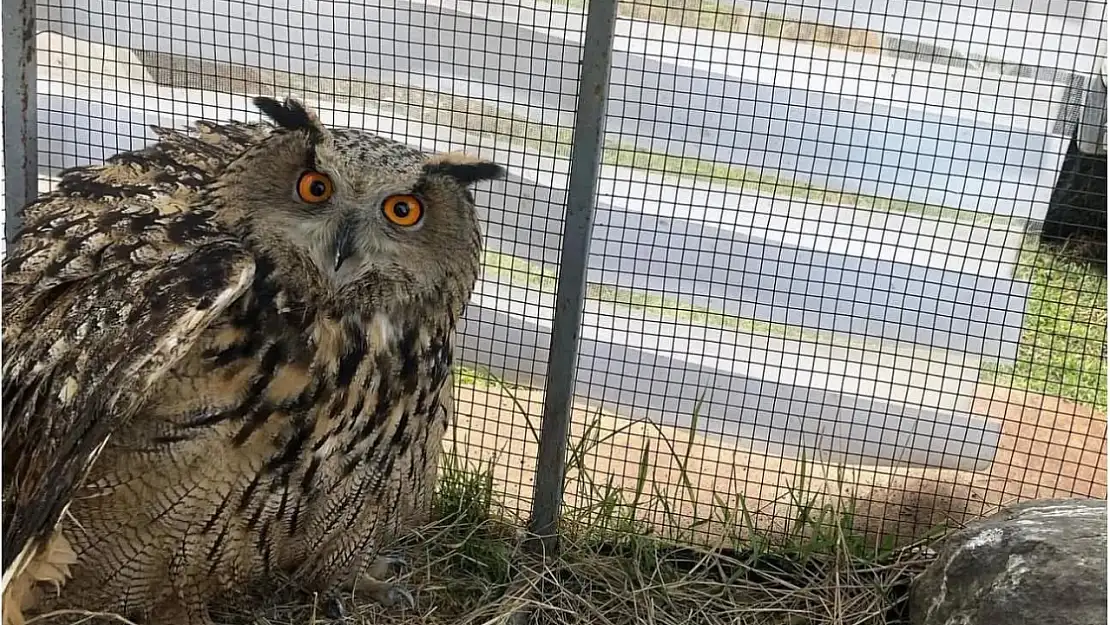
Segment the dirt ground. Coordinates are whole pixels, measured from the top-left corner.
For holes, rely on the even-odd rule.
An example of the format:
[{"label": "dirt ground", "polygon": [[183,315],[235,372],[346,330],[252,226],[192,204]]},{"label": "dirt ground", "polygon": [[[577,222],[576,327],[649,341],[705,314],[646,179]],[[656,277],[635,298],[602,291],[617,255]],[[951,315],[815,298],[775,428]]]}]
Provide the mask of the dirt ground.
[{"label": "dirt ground", "polygon": [[[747,510],[752,524],[764,531],[781,530],[796,517],[798,493],[804,492],[806,501],[833,502],[840,495],[855,495],[857,527],[870,537],[897,536],[900,542],[910,541],[942,523],[962,523],[1016,501],[1035,498],[1106,497],[1106,415],[1062,400],[983,386],[978,395],[974,411],[1002,423],[1003,438],[993,466],[984,472],[864,466],[836,466],[810,462],[803,468],[796,459],[757,454],[696,436],[690,445],[688,432],[628,420],[577,406],[569,443],[585,472],[572,461],[566,503],[585,512],[615,488],[623,489],[628,502],[641,492],[637,507],[644,518],[661,526],[697,525],[695,536],[711,541],[723,534],[742,534],[741,510]],[[472,462],[493,462],[497,489],[501,491],[508,509],[525,517],[529,508],[543,394],[525,389],[504,390],[482,385],[462,387],[457,395],[456,427],[446,446]],[[670,510],[658,505],[663,498],[670,502]],[[797,475],[803,471],[807,475],[803,485]]]}]

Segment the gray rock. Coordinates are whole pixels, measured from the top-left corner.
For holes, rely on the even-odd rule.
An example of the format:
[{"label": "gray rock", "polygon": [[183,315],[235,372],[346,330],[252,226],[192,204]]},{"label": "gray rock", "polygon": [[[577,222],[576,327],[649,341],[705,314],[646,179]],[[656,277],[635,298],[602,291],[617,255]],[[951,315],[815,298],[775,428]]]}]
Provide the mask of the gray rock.
[{"label": "gray rock", "polygon": [[1104,625],[1107,621],[1107,502],[1102,500],[1043,500],[1016,505],[991,517],[973,523],[945,540],[938,549],[937,558],[913,584],[910,593],[910,623],[916,625]]}]

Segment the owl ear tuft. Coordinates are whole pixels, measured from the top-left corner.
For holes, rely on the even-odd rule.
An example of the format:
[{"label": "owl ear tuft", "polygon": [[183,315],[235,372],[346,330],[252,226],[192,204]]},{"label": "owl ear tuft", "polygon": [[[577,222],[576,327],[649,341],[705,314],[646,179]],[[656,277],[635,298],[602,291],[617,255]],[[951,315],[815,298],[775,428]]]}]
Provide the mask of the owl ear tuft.
[{"label": "owl ear tuft", "polygon": [[285,129],[306,131],[315,138],[324,133],[324,129],[315,113],[309,110],[299,101],[293,98],[287,98],[283,103],[275,99],[261,96],[252,100],[259,110],[279,126]]},{"label": "owl ear tuft", "polygon": [[425,174],[443,175],[453,178],[465,187],[480,181],[504,178],[507,174],[506,169],[497,163],[462,153],[446,153],[432,157],[425,166]]}]

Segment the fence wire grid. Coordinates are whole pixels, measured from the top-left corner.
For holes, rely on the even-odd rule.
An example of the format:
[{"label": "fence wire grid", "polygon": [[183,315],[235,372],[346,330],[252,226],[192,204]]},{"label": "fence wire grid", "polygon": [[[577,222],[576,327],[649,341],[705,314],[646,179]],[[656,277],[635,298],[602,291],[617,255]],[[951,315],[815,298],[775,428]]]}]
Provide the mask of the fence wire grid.
[{"label": "fence wire grid", "polygon": [[[587,523],[608,505],[629,508],[637,526],[684,540],[714,543],[789,531],[801,507],[850,498],[854,528],[869,537],[906,543],[943,524],[962,523],[1012,501],[1051,497],[1106,498],[1106,158],[1098,98],[1104,99],[1104,3],[890,0],[885,3],[807,2],[620,1],[611,40],[596,40],[606,23],[579,0],[305,2],[105,0],[101,3],[5,0],[5,178],[10,199],[27,179],[46,191],[63,168],[95,162],[154,139],[148,125],[182,126],[194,120],[259,119],[252,96],[301,96],[330,124],[373,130],[429,151],[463,150],[505,164],[509,178],[477,187],[486,245],[484,272],[459,331],[455,423],[444,450],[462,465],[489,472],[504,514],[522,521],[531,516],[537,473],[554,477],[564,520]],[[568,418],[564,469],[538,463],[543,417],[551,379],[574,392],[569,414],[549,404],[546,419]],[[34,84],[20,83],[22,32],[11,20],[34,10]],[[25,171],[17,133],[20,122],[37,142],[37,169]],[[608,88],[579,94],[580,77],[590,73]],[[574,303],[575,278],[585,279],[584,298]],[[564,241],[568,201],[576,220]],[[602,13],[614,5],[594,0],[589,8]],[[20,107],[20,87],[33,106]]]}]

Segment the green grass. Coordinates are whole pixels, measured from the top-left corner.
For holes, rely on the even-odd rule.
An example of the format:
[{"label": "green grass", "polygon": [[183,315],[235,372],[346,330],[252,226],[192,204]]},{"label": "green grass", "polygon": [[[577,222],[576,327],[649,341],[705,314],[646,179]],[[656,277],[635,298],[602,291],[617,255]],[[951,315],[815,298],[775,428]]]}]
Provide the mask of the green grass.
[{"label": "green grass", "polygon": [[[768,12],[753,11],[733,3],[707,0],[667,0],[645,1],[619,2],[618,11],[621,16],[676,26],[755,35],[770,38],[804,42],[820,46],[862,51],[877,51],[882,44],[882,33],[865,29],[834,26],[801,20],[790,19],[782,15]],[[583,0],[554,0],[554,3],[585,9],[588,3]]]},{"label": "green grass", "polygon": [[658,173],[669,179],[687,179],[720,184],[772,196],[787,197],[810,203],[841,205],[881,212],[900,213],[952,222],[989,223],[997,228],[1009,227],[1009,220],[995,215],[870,195],[843,192],[800,181],[791,180],[784,176],[718,162],[642,150],[626,144],[608,142],[601,161],[606,164],[633,168]]},{"label": "green grass", "polygon": [[[568,494],[563,511],[563,533],[582,538],[605,536],[607,540],[632,536],[681,545],[713,544],[730,552],[744,552],[756,559],[767,553],[803,562],[838,555],[868,562],[885,559],[905,547],[944,530],[942,526],[913,528],[914,535],[889,535],[886,525],[858,525],[855,480],[842,465],[819,479],[813,459],[822,456],[817,450],[802,449],[793,472],[785,476],[785,496],[774,501],[787,504],[768,513],[766,501],[757,507],[741,493],[727,494],[696,485],[693,464],[704,443],[700,439],[701,407],[696,405],[686,425],[666,430],[649,419],[621,420],[622,425],[610,426],[599,408],[579,419],[570,436],[564,473]],[[444,456],[439,492],[440,502],[437,515],[462,515],[470,519],[487,517],[524,522],[506,509],[495,506],[498,501],[494,468],[502,463],[496,457],[473,466],[463,460],[466,451],[456,439]],[[627,445],[638,437],[643,445],[635,449],[638,459],[631,484],[598,477],[592,467],[595,462],[607,463],[607,445]],[[515,407],[514,419],[523,420],[532,443],[539,442],[539,427],[518,395],[523,388],[506,385],[490,374],[478,374],[484,385],[499,386]],[[661,466],[677,466],[677,478],[667,484],[676,491],[661,492],[652,459]],[[927,505],[931,485],[924,484],[915,489],[920,498],[917,505]],[[490,507],[477,514],[460,512],[469,501]],[[744,482],[741,467],[731,466],[730,482]]]},{"label": "green grass", "polygon": [[[855,526],[856,502],[852,496],[841,496],[847,483],[842,469],[832,493],[826,484],[816,487],[804,450],[796,472],[790,477],[786,496],[790,517],[776,519],[773,528],[756,521],[758,511],[743,494],[725,495],[713,492],[711,501],[704,501],[689,469],[697,442],[699,415],[695,409],[682,441],[669,438],[659,426],[647,420],[635,420],[613,430],[606,429],[598,410],[568,451],[567,480],[580,495],[569,502],[564,513],[571,532],[576,528],[598,529],[618,535],[650,536],[668,543],[689,545],[713,542],[730,551],[745,552],[756,558],[763,554],[779,554],[802,562],[841,553],[860,560],[880,559],[892,553],[892,546],[900,538],[904,543],[909,537],[866,535]],[[630,488],[615,486],[613,482],[596,480],[590,468],[590,457],[597,457],[602,444],[639,427],[646,427],[652,435],[644,436],[634,485]],[[649,477],[655,468],[650,461],[653,452],[660,453],[678,466],[677,493],[658,491],[656,481]],[[662,518],[662,523],[652,524],[648,518]],[[679,511],[679,504],[686,504],[685,511]],[[744,478],[733,474],[732,480]]]},{"label": "green grass", "polygon": [[452,368],[453,378],[456,383],[479,388],[494,388],[500,385],[499,381],[491,372],[480,367],[468,367],[460,365],[456,365]]},{"label": "green grass", "polygon": [[[952,66],[955,72],[969,69],[973,71],[992,71],[1004,75],[1027,78],[1036,75],[1035,66],[1013,63],[975,53],[964,53],[954,48],[934,46],[917,41],[900,40],[869,29],[837,26],[789,18],[777,13],[753,11],[732,2],[715,2],[711,0],[633,0],[619,3],[618,11],[621,16],[666,25],[760,36],[765,38],[795,41],[821,47],[837,48],[870,54],[884,54],[926,63],[939,63]],[[583,0],[549,0],[553,3],[583,9],[587,3]]]},{"label": "green grass", "polygon": [[[800,450],[794,470],[775,482],[776,486],[785,484],[785,496],[755,506],[741,493],[726,494],[695,483],[695,455],[703,452],[705,442],[700,438],[701,406],[696,406],[685,426],[665,429],[650,419],[620,420],[612,426],[600,408],[578,416],[571,432],[564,471],[568,494],[563,511],[563,533],[585,532],[613,537],[627,534],[682,545],[712,544],[729,551],[743,551],[756,558],[763,554],[785,555],[802,562],[839,554],[866,561],[882,560],[901,549],[945,530],[943,526],[890,526],[885,523],[857,525],[856,477],[843,466],[822,463],[827,468],[822,479],[816,469],[820,446]],[[450,476],[480,481],[482,494],[459,498],[466,501],[496,501],[492,470],[501,463],[495,457],[471,471],[461,459],[465,452],[457,439],[446,455],[440,493],[461,491]],[[632,484],[614,481],[610,474],[601,480],[592,468],[594,462],[609,466],[611,445],[622,445],[639,459],[633,472],[624,469],[625,476],[635,478]],[[518,394],[524,388],[505,385],[494,376],[478,376],[501,388],[517,410],[513,418],[523,421],[532,443],[538,443],[540,429]],[[940,490],[937,500],[930,502],[930,494],[940,485],[923,481],[914,488],[918,506],[939,506],[946,496]],[[677,491],[661,492],[659,476],[653,475],[658,466],[677,467],[677,478],[667,483]],[[745,482],[742,467],[730,466],[729,482]],[[505,509],[498,508],[493,516],[521,521]],[[952,511],[939,516],[959,523],[960,512]],[[768,512],[768,503],[785,503],[784,507]],[[638,437],[643,446],[627,448]],[[910,532],[914,535],[892,535],[888,531]],[[870,493],[868,500],[873,504],[880,498]],[[863,514],[875,515],[874,507]]]},{"label": "green grass", "polygon": [[984,369],[984,379],[995,384],[1064,398],[1105,411],[1107,404],[1106,360],[1102,353],[1106,343],[1107,307],[1107,282],[1105,269],[1075,260],[1066,250],[1050,245],[1039,246],[1031,243],[1024,249],[1019,262],[1018,277],[1032,282],[1016,364],[1006,366],[990,365]]}]

